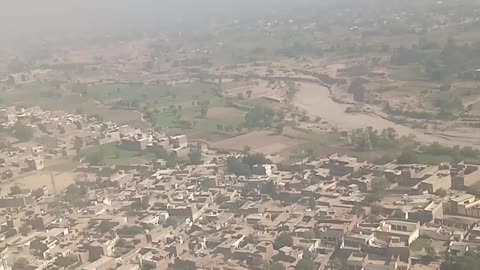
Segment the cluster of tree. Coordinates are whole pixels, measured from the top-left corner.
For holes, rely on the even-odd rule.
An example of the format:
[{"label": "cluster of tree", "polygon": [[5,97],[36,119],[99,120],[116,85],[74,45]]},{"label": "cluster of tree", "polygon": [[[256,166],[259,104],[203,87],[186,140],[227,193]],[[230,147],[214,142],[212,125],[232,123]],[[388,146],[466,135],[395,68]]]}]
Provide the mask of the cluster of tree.
[{"label": "cluster of tree", "polygon": [[433,105],[440,109],[440,112],[438,116],[437,114],[437,118],[442,119],[449,117],[454,113],[458,111],[462,111],[464,110],[464,106],[462,100],[456,95],[452,93],[448,92],[441,92],[434,96],[432,101]]},{"label": "cluster of tree", "polygon": [[318,269],[318,266],[315,265],[315,263],[312,258],[308,257],[304,258],[303,258],[296,264],[295,269],[296,270],[311,270]]},{"label": "cluster of tree", "polygon": [[200,111],[200,116],[201,118],[205,118],[207,116],[209,109],[210,101],[206,100],[202,101],[198,101],[197,104],[198,105],[200,106],[199,113]]},{"label": "cluster of tree", "polygon": [[90,165],[95,166],[102,166],[106,164],[106,160],[105,153],[104,149],[101,147],[100,148],[94,151],[93,151],[86,156],[86,160]]},{"label": "cluster of tree", "polygon": [[271,198],[275,199],[277,196],[278,195],[276,186],[274,182],[274,181],[270,180],[272,181],[265,182],[262,186],[260,191],[262,194],[266,194],[270,196]]},{"label": "cluster of tree", "polygon": [[264,106],[258,105],[253,108],[245,114],[246,126],[249,128],[254,128],[258,127],[261,128],[272,127],[275,120],[282,121],[282,114],[276,114],[275,111],[270,108]]},{"label": "cluster of tree", "polygon": [[353,96],[354,100],[360,102],[364,102],[365,100],[366,89],[364,85],[364,84],[368,82],[368,79],[362,77],[358,77],[353,79],[349,87],[348,92],[353,94]]},{"label": "cluster of tree", "polygon": [[429,164],[428,160],[425,160],[424,156],[431,156],[442,159],[443,158],[446,163],[448,161],[453,162],[468,161],[475,162],[480,159],[480,151],[472,148],[473,147],[464,147],[462,148],[458,146],[450,147],[444,146],[438,143],[439,142],[435,142],[429,145],[423,145],[416,149],[409,147],[404,148],[400,155],[398,156],[397,161],[400,164],[406,164],[425,163]]},{"label": "cluster of tree", "polygon": [[275,246],[273,247],[277,250],[283,247],[287,246],[291,246],[293,243],[293,239],[289,232],[281,232],[276,238],[273,245]]},{"label": "cluster of tree", "polygon": [[437,142],[432,143],[432,144],[419,147],[419,152],[425,153],[433,155],[444,155],[453,157],[457,157],[460,159],[477,159],[480,155],[480,151],[471,147],[466,147],[460,148],[459,146],[455,146],[451,148],[440,144]]},{"label": "cluster of tree", "polygon": [[247,154],[242,158],[228,157],[227,162],[228,171],[238,176],[251,176],[252,172],[252,168],[254,165],[265,164],[270,164],[273,162],[264,156],[266,155],[259,153],[255,153],[251,154]]},{"label": "cluster of tree", "polygon": [[121,108],[128,109],[136,109],[140,108],[140,100],[136,99],[132,100],[127,100],[121,99],[117,101],[112,105],[112,108],[117,109],[123,109]]},{"label": "cluster of tree", "polygon": [[192,150],[189,154],[190,164],[194,165],[198,165],[202,163],[201,158],[202,160],[202,155],[201,151],[197,150]]},{"label": "cluster of tree", "polygon": [[234,129],[233,125],[224,125],[219,123],[219,124],[216,125],[217,130],[221,131],[225,130],[223,131],[229,132],[233,131],[235,128]]},{"label": "cluster of tree", "polygon": [[107,221],[109,220],[103,220],[98,224],[97,229],[98,231],[103,234],[110,232],[118,223]]},{"label": "cluster of tree", "polygon": [[383,129],[380,133],[369,126],[368,128],[364,129],[357,129],[352,131],[351,140],[352,144],[357,151],[363,151],[381,150],[390,149],[394,148],[398,146],[397,135],[395,129],[391,128]]},{"label": "cluster of tree", "polygon": [[87,206],[87,202],[85,200],[88,189],[87,186],[81,183],[76,183],[69,186],[65,189],[64,196],[63,200],[68,203],[76,207],[83,207]]},{"label": "cluster of tree", "polygon": [[23,142],[33,139],[34,133],[33,128],[29,126],[23,124],[19,122],[18,122],[12,127],[13,135],[14,137]]},{"label": "cluster of tree", "polygon": [[149,201],[150,203],[150,197],[148,196],[144,196],[137,200],[131,205],[133,211],[138,211],[147,210],[150,206]]},{"label": "cluster of tree", "polygon": [[139,226],[133,225],[135,226],[124,226],[121,228],[117,230],[117,233],[121,235],[135,235],[142,234],[144,233],[144,229],[140,226]]},{"label": "cluster of tree", "polygon": [[372,190],[367,196],[364,200],[368,203],[379,201],[383,198],[385,194],[385,190],[387,186],[387,181],[385,178],[381,177],[377,177],[372,180],[372,182],[371,186]]},{"label": "cluster of tree", "polygon": [[403,116],[408,118],[421,119],[444,119],[451,115],[445,115],[446,111],[441,111],[437,114],[425,111],[423,111],[403,110],[402,108],[393,108],[387,103],[385,107],[384,108],[384,112],[391,115],[398,116]]},{"label": "cluster of tree", "polygon": [[165,226],[168,227],[176,228],[178,226],[178,222],[175,218],[171,217],[167,218],[167,219],[165,223]]},{"label": "cluster of tree", "polygon": [[477,254],[473,252],[469,252],[466,256],[452,257],[451,257],[446,261],[441,264],[441,270],[463,270],[480,269],[480,255]]},{"label": "cluster of tree", "polygon": [[395,65],[405,65],[417,63],[423,65],[425,74],[430,79],[436,81],[445,81],[453,75],[455,75],[459,78],[470,79],[479,79],[475,71],[478,61],[480,61],[480,44],[476,43],[472,45],[467,43],[458,46],[453,39],[449,38],[443,46],[437,43],[421,38],[418,43],[409,48],[403,46],[394,51],[390,62]]},{"label": "cluster of tree", "polygon": [[77,257],[73,255],[71,256],[61,256],[56,258],[54,262],[54,265],[60,267],[66,268],[78,262],[78,257]]}]

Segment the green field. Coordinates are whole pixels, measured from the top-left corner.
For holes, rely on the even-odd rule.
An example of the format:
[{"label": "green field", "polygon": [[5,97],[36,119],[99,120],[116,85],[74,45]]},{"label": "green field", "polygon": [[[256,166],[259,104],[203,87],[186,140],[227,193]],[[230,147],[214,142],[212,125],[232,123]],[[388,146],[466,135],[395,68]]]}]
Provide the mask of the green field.
[{"label": "green field", "polygon": [[154,159],[155,157],[154,153],[144,152],[140,152],[130,151],[120,148],[117,143],[111,143],[107,144],[94,146],[81,150],[80,155],[87,158],[92,155],[98,155],[99,153],[103,153],[104,160],[107,165],[125,165],[130,164],[132,160],[137,159]]}]

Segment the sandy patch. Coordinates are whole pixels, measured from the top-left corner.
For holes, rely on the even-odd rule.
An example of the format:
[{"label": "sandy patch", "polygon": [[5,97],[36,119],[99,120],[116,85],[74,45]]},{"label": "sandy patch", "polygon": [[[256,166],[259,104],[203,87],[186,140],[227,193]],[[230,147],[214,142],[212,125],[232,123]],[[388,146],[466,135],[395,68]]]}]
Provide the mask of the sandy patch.
[{"label": "sandy patch", "polygon": [[243,150],[245,146],[249,146],[252,150],[252,151],[265,153],[266,154],[277,154],[281,152],[286,149],[290,148],[301,143],[303,141],[290,138],[280,135],[272,135],[272,131],[255,131],[250,133],[231,138],[212,144],[213,148],[217,148],[231,150],[235,150],[239,151]]},{"label": "sandy patch", "polygon": [[[1,189],[0,194],[1,195],[7,194],[10,190],[10,187],[17,185],[22,188],[37,189],[46,186],[49,191],[53,193],[54,189],[52,183],[50,172],[45,171],[31,174],[27,174],[13,179],[7,182],[0,184]],[[75,179],[78,179],[82,177],[82,175],[77,173],[69,172],[63,173],[52,173],[54,178],[55,184],[55,188],[58,193],[62,192],[65,188],[74,183]]]}]

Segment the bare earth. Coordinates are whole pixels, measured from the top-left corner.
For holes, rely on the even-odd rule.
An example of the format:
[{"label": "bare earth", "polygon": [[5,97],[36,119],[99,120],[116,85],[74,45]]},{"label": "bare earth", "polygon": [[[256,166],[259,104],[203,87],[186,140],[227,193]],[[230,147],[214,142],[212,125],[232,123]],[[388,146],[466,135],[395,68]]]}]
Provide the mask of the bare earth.
[{"label": "bare earth", "polygon": [[[10,191],[10,187],[16,185],[22,188],[37,189],[46,186],[49,191],[53,193],[54,190],[49,172],[45,171],[19,177],[7,182],[1,184],[0,195],[6,194]],[[81,175],[71,172],[65,172],[63,173],[53,173],[55,181],[55,186],[57,193],[63,191],[67,187],[72,184],[73,184],[76,178],[81,177]]]},{"label": "bare earth", "polygon": [[300,141],[293,139],[280,135],[272,135],[272,132],[268,131],[255,131],[250,133],[221,141],[212,144],[213,147],[222,149],[242,151],[246,145],[248,146],[256,151],[261,152],[267,154],[277,154],[300,143]]}]

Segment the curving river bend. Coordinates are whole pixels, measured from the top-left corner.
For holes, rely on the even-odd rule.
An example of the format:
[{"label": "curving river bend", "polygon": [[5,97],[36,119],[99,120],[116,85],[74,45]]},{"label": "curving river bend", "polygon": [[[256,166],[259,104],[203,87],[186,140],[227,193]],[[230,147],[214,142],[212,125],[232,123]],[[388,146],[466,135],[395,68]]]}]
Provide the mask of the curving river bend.
[{"label": "curving river bend", "polygon": [[375,129],[380,130],[387,128],[394,128],[398,134],[404,136],[413,135],[419,142],[428,144],[436,141],[442,144],[450,146],[458,145],[463,146],[471,146],[480,147],[480,133],[451,132],[447,133],[430,132],[419,130],[404,126],[378,116],[360,113],[346,113],[345,111],[350,105],[338,103],[331,98],[329,90],[325,87],[319,84],[302,82],[295,97],[294,102],[297,107],[304,110],[311,115],[320,117],[331,124],[341,129],[351,129],[371,127]]}]

